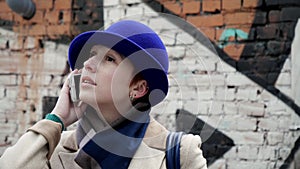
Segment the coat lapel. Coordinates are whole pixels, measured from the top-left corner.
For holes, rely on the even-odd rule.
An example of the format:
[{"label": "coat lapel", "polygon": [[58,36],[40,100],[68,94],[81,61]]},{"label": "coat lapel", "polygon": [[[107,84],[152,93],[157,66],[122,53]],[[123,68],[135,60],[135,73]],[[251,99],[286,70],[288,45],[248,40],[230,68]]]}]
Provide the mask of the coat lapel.
[{"label": "coat lapel", "polygon": [[165,128],[152,118],[149,124],[144,138],[143,141],[137,151],[129,166],[129,169],[146,169],[151,168],[160,169],[164,169],[166,168],[165,159],[165,155],[166,139],[168,131]]},{"label": "coat lapel", "polygon": [[60,152],[59,155],[59,157],[62,163],[64,169],[71,169],[69,168],[76,169],[82,169],[81,167],[77,165],[77,164],[74,160],[77,154],[77,152],[72,153],[66,152]]}]

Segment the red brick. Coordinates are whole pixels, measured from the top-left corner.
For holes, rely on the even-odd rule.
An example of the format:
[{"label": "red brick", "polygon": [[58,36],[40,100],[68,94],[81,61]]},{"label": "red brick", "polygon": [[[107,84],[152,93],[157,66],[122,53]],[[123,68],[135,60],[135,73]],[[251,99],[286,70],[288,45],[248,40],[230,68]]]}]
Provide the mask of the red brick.
[{"label": "red brick", "polygon": [[0,19],[3,20],[7,20],[12,21],[13,19],[13,14],[10,12],[1,12],[0,15]]},{"label": "red brick", "polygon": [[29,21],[32,23],[43,23],[44,19],[44,12],[45,11],[37,10],[35,14]]},{"label": "red brick", "polygon": [[51,25],[47,26],[47,35],[51,36],[52,35],[69,35],[70,33],[70,25]]},{"label": "red brick", "polygon": [[54,4],[55,9],[71,9],[72,1],[73,0],[55,0],[55,6]]},{"label": "red brick", "polygon": [[196,16],[189,16],[187,17],[187,21],[196,26],[197,27],[204,27],[202,26],[207,27],[218,26],[222,26],[224,24],[223,20],[223,16],[220,14],[214,14],[216,15],[212,15]]},{"label": "red brick", "polygon": [[70,10],[67,10],[63,11],[63,19],[64,23],[70,23],[72,18],[72,12]]},{"label": "red brick", "polygon": [[183,2],[183,14],[196,14],[200,13],[200,1],[192,1],[188,2]]},{"label": "red brick", "polygon": [[221,8],[221,1],[219,0],[203,0],[202,5],[202,10],[205,12],[215,12],[216,10],[220,10]]},{"label": "red brick", "polygon": [[226,10],[227,11],[239,9],[241,8],[241,0],[223,0],[222,5],[222,10]]},{"label": "red brick", "polygon": [[1,12],[12,12],[11,8],[8,6],[5,0],[2,0],[1,2],[0,0]]},{"label": "red brick", "polygon": [[263,0],[244,0],[243,3],[243,7],[248,8],[256,8],[261,7],[263,2],[261,1]]},{"label": "red brick", "polygon": [[181,8],[180,4],[172,2],[166,2],[163,4],[165,8],[177,15],[181,15],[182,11],[182,6]]},{"label": "red brick", "polygon": [[203,34],[204,32],[204,35],[210,39],[210,40],[215,41],[215,39],[216,31],[214,27],[201,27],[200,30]]},{"label": "red brick", "polygon": [[59,19],[59,11],[57,10],[53,10],[51,11],[47,11],[45,15],[45,20],[49,23],[53,24],[57,24]]},{"label": "red brick", "polygon": [[19,25],[14,25],[13,28],[13,32],[19,33],[21,35],[28,35],[29,30],[29,26],[27,25],[17,26]]},{"label": "red brick", "polygon": [[29,35],[37,36],[40,35],[46,35],[46,29],[45,25],[32,25],[34,26],[30,26],[29,30],[28,34],[29,32]]},{"label": "red brick", "polygon": [[243,52],[245,45],[246,44],[230,44],[224,47],[224,51],[233,59],[235,60],[239,60],[241,55]]},{"label": "red brick", "polygon": [[241,24],[252,24],[254,20],[255,16],[255,13],[253,12],[237,12],[235,13],[228,13],[224,15],[224,22],[226,25]]},{"label": "red brick", "polygon": [[34,0],[35,5],[37,9],[52,9],[53,7],[53,0]]}]

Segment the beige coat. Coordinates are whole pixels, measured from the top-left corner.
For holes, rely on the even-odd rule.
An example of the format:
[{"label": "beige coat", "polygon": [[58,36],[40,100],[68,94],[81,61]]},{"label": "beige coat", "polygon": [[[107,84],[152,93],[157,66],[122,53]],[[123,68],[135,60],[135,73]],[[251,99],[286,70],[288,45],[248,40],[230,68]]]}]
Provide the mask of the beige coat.
[{"label": "beige coat", "polygon": [[[6,150],[0,159],[0,169],[50,169],[48,168],[56,169],[81,169],[73,160],[78,152],[78,148],[75,137],[75,131],[69,131],[60,133],[61,127],[59,123],[47,120],[41,120],[28,130],[18,141],[15,145]],[[148,127],[144,138],[129,166],[129,169],[166,169],[165,155],[164,151],[166,144],[166,137],[168,132],[166,129],[153,119],[151,121]],[[201,140],[199,136],[189,135],[184,135],[181,141],[180,154],[180,159],[181,169],[205,169],[207,168],[205,159],[200,148],[201,144]]]}]

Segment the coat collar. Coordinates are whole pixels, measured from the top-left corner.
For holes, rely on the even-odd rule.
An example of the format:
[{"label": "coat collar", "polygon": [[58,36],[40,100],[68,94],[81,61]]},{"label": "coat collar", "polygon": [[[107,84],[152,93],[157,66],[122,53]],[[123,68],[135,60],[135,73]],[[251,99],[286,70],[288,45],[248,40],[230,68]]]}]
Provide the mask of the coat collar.
[{"label": "coat collar", "polygon": [[[163,164],[159,163],[162,162],[165,156],[164,152],[166,145],[166,139],[168,130],[151,117],[150,122],[147,129],[143,140],[131,162],[129,168],[133,169],[138,168],[140,169],[142,165],[147,168],[158,168]],[[70,152],[59,152],[59,156],[64,166],[75,168],[75,169],[80,168],[74,161],[75,156],[77,155],[78,147],[76,140],[76,131],[66,132],[64,137],[67,139],[62,140],[62,146]]]},{"label": "coat collar", "polygon": [[[160,150],[164,150],[166,146],[166,138],[168,131],[168,130],[154,119],[152,118],[154,117],[150,117],[150,122],[146,131],[143,141],[145,144],[146,145],[152,148],[158,149]],[[71,133],[65,134],[67,135],[65,140],[62,143],[62,144],[64,148],[74,152],[78,150],[78,147],[76,139],[76,132],[72,131]]]}]

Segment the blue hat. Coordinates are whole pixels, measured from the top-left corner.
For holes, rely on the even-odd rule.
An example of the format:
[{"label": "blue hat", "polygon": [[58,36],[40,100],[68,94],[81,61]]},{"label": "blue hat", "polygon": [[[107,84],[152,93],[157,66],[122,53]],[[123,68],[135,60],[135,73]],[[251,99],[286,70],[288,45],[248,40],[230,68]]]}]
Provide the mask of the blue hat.
[{"label": "blue hat", "polygon": [[141,72],[148,84],[150,93],[149,100],[152,106],[156,105],[164,99],[168,92],[168,80],[167,76],[169,64],[168,55],[165,47],[161,39],[154,31],[144,24],[135,21],[127,20],[123,20],[115,23],[105,30],[90,31],[80,34],[72,40],[69,49],[68,58],[69,64],[72,70],[76,68],[82,68],[84,62],[90,54],[84,53],[89,51],[90,47],[97,44],[100,44],[116,51],[129,59],[133,64],[138,72]]}]

